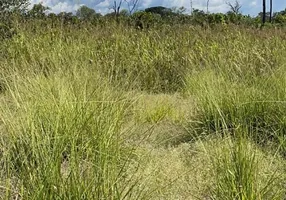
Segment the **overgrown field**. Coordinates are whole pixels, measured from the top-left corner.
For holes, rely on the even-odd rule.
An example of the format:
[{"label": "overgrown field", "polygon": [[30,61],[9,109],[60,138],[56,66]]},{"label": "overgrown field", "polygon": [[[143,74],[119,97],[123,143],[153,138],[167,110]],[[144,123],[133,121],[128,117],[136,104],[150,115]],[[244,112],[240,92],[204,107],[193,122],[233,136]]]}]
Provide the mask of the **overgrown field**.
[{"label": "overgrown field", "polygon": [[234,26],[221,26],[209,28],[183,26],[163,27],[146,30],[138,30],[118,25],[86,27],[53,27],[30,22],[26,24],[16,25],[17,34],[12,38],[0,42],[0,195],[1,199],[167,199],[208,199],[227,200],[234,199],[245,200],[286,199],[286,29],[251,29]]}]

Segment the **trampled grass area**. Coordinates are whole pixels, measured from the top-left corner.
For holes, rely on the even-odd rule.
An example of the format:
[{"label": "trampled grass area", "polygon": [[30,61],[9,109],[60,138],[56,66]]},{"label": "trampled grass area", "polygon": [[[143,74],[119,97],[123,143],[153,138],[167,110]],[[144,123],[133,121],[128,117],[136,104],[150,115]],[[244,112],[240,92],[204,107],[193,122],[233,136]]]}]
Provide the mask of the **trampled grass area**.
[{"label": "trampled grass area", "polygon": [[286,199],[285,163],[286,149],[285,133],[286,129],[286,53],[285,29],[260,30],[231,26],[220,26],[209,29],[185,26],[171,27],[164,26],[159,29],[139,30],[119,26],[75,28],[69,27],[42,27],[35,23],[19,25],[18,35],[1,43],[0,60],[0,137],[0,196],[4,199],[210,199]]}]

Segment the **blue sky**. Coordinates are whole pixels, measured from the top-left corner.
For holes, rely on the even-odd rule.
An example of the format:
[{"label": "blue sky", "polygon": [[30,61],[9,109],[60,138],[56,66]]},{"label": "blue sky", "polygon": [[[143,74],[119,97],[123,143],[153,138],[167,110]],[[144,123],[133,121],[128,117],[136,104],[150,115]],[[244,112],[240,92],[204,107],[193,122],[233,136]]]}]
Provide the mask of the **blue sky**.
[{"label": "blue sky", "polygon": [[[46,6],[50,7],[52,12],[58,13],[62,11],[73,12],[78,9],[81,5],[85,5],[94,9],[98,12],[104,14],[113,11],[111,10],[114,0],[30,0],[31,4],[40,3]],[[156,6],[175,7],[179,7],[184,6],[190,12],[190,0],[139,0],[138,9],[143,9],[149,7]],[[242,12],[245,14],[249,14],[255,16],[261,11],[262,7],[262,0],[238,0],[242,5]],[[227,12],[229,9],[225,2],[229,2],[233,3],[236,0],[209,0],[209,12]],[[274,11],[278,11],[286,9],[286,0],[273,0]],[[193,8],[201,9],[202,10],[206,10],[206,5],[207,0],[193,0]],[[132,1],[128,0],[126,1]]]}]

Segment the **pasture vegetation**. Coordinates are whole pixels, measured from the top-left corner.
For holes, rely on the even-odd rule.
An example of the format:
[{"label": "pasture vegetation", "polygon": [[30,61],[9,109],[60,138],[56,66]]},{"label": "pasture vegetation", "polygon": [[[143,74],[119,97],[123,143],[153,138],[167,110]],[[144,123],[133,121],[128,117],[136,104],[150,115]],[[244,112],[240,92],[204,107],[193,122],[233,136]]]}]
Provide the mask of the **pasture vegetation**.
[{"label": "pasture vegetation", "polygon": [[140,30],[116,24],[104,27],[94,26],[79,29],[71,26],[56,26],[50,27],[35,23],[16,24],[17,35],[1,42],[0,61],[0,134],[0,196],[4,199],[186,199],[245,199],[249,200],[266,199],[286,199],[286,173],[285,169],[286,143],[286,45],[284,29],[264,29],[246,28],[230,25],[220,25],[209,28],[186,25],[164,26]]}]

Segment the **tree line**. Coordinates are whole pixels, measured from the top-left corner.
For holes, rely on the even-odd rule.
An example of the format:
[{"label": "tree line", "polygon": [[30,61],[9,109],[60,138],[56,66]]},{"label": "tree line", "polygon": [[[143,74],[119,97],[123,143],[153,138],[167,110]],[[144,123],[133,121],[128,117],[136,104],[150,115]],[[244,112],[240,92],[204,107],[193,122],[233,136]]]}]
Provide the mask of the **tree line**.
[{"label": "tree line", "polygon": [[[34,4],[32,8],[27,10],[28,0],[0,0],[0,31],[5,27],[9,27],[9,22],[13,17],[14,16],[18,16],[25,20],[37,20],[48,21],[52,23],[71,24],[75,24],[90,23],[95,25],[113,21],[117,23],[126,24],[133,26],[140,29],[148,28],[152,26],[158,26],[164,24],[189,24],[205,26],[220,24],[241,24],[246,25],[261,26],[268,22],[270,25],[281,26],[286,25],[286,9],[272,14],[272,0],[270,0],[270,11],[266,13],[266,0],[263,0],[263,11],[256,16],[244,15],[241,11],[241,4],[237,1],[232,4],[228,2],[229,10],[227,13],[209,13],[208,8],[206,12],[198,9],[192,8],[191,14],[186,14],[186,10],[184,7],[176,8],[167,8],[162,6],[152,7],[137,11],[138,0],[115,0],[112,8],[113,12],[103,15],[97,12],[93,9],[84,5],[79,8],[75,13],[69,12],[61,12],[57,14],[50,12],[50,8],[41,4]],[[124,1],[127,5],[124,10],[121,6]]]}]

